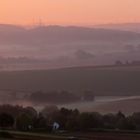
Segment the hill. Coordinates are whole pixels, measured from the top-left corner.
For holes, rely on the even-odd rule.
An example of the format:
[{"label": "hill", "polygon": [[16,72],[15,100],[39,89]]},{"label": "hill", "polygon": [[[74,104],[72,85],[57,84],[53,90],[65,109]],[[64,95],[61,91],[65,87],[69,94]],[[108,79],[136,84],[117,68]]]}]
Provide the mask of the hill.
[{"label": "hill", "polygon": [[66,107],[71,109],[78,108],[80,111],[85,112],[85,111],[92,112],[99,112],[104,114],[109,113],[117,113],[118,111],[122,111],[124,114],[129,115],[134,113],[135,112],[140,112],[140,107],[139,109],[140,103],[140,96],[138,96],[134,98],[126,99],[122,97],[122,99],[117,101],[113,100],[115,101],[109,101],[95,102],[79,103],[72,104],[70,105],[66,105]]},{"label": "hill", "polygon": [[8,45],[6,44],[17,45],[25,45],[37,47],[39,44],[41,48],[42,47],[48,45],[53,45],[57,44],[57,45],[72,43],[81,41],[82,43],[86,41],[88,43],[93,43],[93,41],[99,42],[97,41],[108,42],[115,42],[120,41],[118,42],[131,41],[138,41],[140,37],[140,34],[135,32],[128,31],[124,31],[112,29],[94,28],[82,27],[70,26],[66,27],[62,26],[38,26],[30,29],[26,29],[23,27],[18,26],[14,25],[8,25],[0,24],[0,45],[3,44]]},{"label": "hill", "polygon": [[94,91],[95,95],[115,95],[113,96],[120,95],[140,95],[140,85],[139,87],[140,79],[140,67],[138,66],[131,66],[125,67],[121,66],[115,67],[112,66],[108,67],[84,67],[66,68],[62,69],[44,70],[19,71],[4,72],[0,72],[0,90],[26,91],[41,91],[39,90],[46,91],[63,90],[72,91],[76,93],[74,94],[79,94],[83,91],[87,90],[91,90]]},{"label": "hill", "polygon": [[139,109],[140,103],[140,98],[136,99],[129,99],[117,101],[111,102],[106,103],[92,108],[92,111],[98,111],[103,113],[107,113],[105,112],[110,113],[110,112],[114,113],[118,112],[120,110],[126,114],[131,114],[135,112],[140,112],[140,107]]},{"label": "hill", "polygon": [[140,33],[140,23],[122,23],[118,24],[106,24],[93,26],[99,28],[111,29],[122,30],[127,31],[131,31]]},{"label": "hill", "polygon": [[[0,66],[4,69],[37,69],[39,67],[48,69],[49,68],[57,68],[77,66],[98,65],[113,64],[116,60],[120,60],[124,62],[129,61],[140,60],[140,33],[129,31],[125,31],[114,29],[93,28],[85,27],[67,26],[69,27],[59,26],[39,26],[32,28],[26,28],[18,26],[12,25],[6,25],[0,24]],[[30,59],[30,63],[26,62]],[[4,64],[6,60],[7,64]]]}]

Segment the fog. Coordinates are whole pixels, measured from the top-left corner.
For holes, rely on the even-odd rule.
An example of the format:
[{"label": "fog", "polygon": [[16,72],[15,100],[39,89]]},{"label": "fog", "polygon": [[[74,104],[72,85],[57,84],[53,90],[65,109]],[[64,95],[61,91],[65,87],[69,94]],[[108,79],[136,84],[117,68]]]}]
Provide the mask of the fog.
[{"label": "fog", "polygon": [[120,60],[124,62],[128,60],[129,61],[140,60],[140,51],[139,47],[140,41],[139,42],[140,34],[136,32],[126,31],[114,29],[110,29],[82,27],[77,27],[71,26],[67,27],[61,26],[39,26],[28,29],[20,26],[10,25],[0,25],[0,61],[1,69],[6,70],[10,70],[17,69],[21,70],[26,69],[42,69],[57,68],[77,66],[102,65],[114,64],[116,60]]}]

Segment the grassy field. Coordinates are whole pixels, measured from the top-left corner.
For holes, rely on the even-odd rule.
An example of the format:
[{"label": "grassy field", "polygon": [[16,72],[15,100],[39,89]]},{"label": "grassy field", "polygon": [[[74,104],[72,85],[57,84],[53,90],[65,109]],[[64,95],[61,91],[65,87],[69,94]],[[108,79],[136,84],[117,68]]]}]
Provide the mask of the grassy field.
[{"label": "grassy field", "polygon": [[140,133],[124,133],[124,132],[122,133],[118,132],[120,133],[112,132],[76,132],[68,133],[61,135],[63,134],[59,135],[61,134],[58,135],[54,134],[40,134],[28,133],[18,132],[14,132],[10,131],[9,133],[10,133],[15,137],[11,139],[9,138],[10,139],[1,138],[4,140],[139,140],[140,138]]},{"label": "grassy field", "polygon": [[82,112],[99,112],[103,114],[112,113],[117,113],[120,109],[125,115],[129,115],[134,113],[135,112],[140,112],[140,95],[138,98],[138,96],[134,99],[124,99],[116,101],[111,101],[95,102],[97,101],[91,102],[85,102],[70,104],[60,106],[63,107],[63,106],[70,109],[74,109],[76,108]]},{"label": "grassy field", "polygon": [[54,134],[41,134],[29,133],[25,132],[11,131],[0,131],[2,132],[6,132],[7,134],[7,132],[14,138],[7,138],[9,137],[5,138],[7,137],[4,138],[5,137],[0,137],[1,138],[2,138],[5,140],[65,140],[69,137],[65,136],[54,135],[56,134],[52,135]]},{"label": "grassy field", "polygon": [[120,67],[106,66],[108,67],[87,67],[67,68],[63,69],[47,70],[42,70],[20,71],[13,71],[11,72],[7,71],[0,72],[0,90],[4,90],[23,91],[27,92],[28,91],[37,91],[41,90],[45,91],[52,90],[64,90],[73,91],[78,94],[80,94],[82,90],[83,91],[89,89],[94,91],[96,96],[97,95],[140,95],[140,67],[136,66]]}]

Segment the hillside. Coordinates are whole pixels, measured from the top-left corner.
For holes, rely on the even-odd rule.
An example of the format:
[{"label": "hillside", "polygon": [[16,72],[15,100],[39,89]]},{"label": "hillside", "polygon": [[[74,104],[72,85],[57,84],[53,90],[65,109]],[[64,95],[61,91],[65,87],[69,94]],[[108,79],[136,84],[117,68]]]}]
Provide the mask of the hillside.
[{"label": "hillside", "polygon": [[92,110],[93,111],[98,111],[103,113],[107,113],[105,112],[109,113],[110,112],[115,113],[119,111],[120,110],[126,114],[131,114],[135,112],[140,112],[140,107],[139,109],[140,103],[140,98],[136,99],[131,99],[123,100],[112,102],[106,103],[92,108],[90,111]]},{"label": "hillside", "polygon": [[86,40],[86,43],[95,43],[92,41],[99,42],[97,41],[108,42],[115,42],[113,43],[128,41],[139,41],[140,35],[139,33],[128,31],[124,31],[112,29],[94,28],[82,27],[70,26],[66,27],[60,26],[39,26],[29,29],[24,28],[19,26],[9,25],[0,24],[0,45],[17,45],[22,46],[26,45],[31,47],[38,47],[38,45],[42,45],[39,47],[47,47],[47,45],[58,45],[76,43],[80,43],[78,42],[84,43]]},{"label": "hillside", "polygon": [[111,29],[122,30],[127,31],[131,31],[135,32],[140,33],[140,23],[122,23],[118,24],[106,24],[93,26],[99,28]]},{"label": "hillside", "polygon": [[92,112],[99,112],[104,114],[109,113],[117,113],[118,111],[122,111],[124,114],[129,115],[135,112],[140,112],[140,107],[139,109],[140,103],[140,96],[137,96],[137,97],[130,99],[124,99],[117,101],[108,101],[100,102],[96,103],[98,102],[82,103],[78,103],[70,105],[66,105],[67,108],[74,109],[75,107],[79,109],[79,110],[83,112],[87,111]]},{"label": "hillside", "polygon": [[0,90],[27,91],[36,91],[43,90],[41,91],[56,90],[63,90],[72,91],[80,95],[81,91],[90,90],[94,91],[95,95],[140,95],[140,85],[139,87],[140,79],[140,67],[129,67],[131,66],[125,67],[113,67],[109,66],[111,67],[87,67],[65,68],[63,69],[45,70],[21,71],[4,72],[0,72]]},{"label": "hillside", "polygon": [[0,67],[5,70],[18,70],[43,69],[69,67],[83,66],[94,65],[103,65],[114,64],[115,60],[120,60],[124,62],[129,61],[140,60],[140,33],[129,31],[124,31],[116,29],[92,28],[87,27],[67,26],[38,26],[31,28],[25,28],[20,26],[0,24]]}]

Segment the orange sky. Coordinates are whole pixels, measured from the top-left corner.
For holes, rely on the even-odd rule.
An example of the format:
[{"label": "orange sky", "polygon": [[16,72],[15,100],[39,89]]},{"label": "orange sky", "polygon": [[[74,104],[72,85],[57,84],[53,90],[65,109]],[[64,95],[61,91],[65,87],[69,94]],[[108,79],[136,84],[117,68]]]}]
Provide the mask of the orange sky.
[{"label": "orange sky", "polygon": [[16,24],[29,25],[34,24],[39,22],[39,19],[41,19],[43,23],[47,24],[51,24],[76,25],[90,25],[95,24],[110,23],[131,22],[140,22],[140,0],[0,0],[0,23],[9,23]]}]

